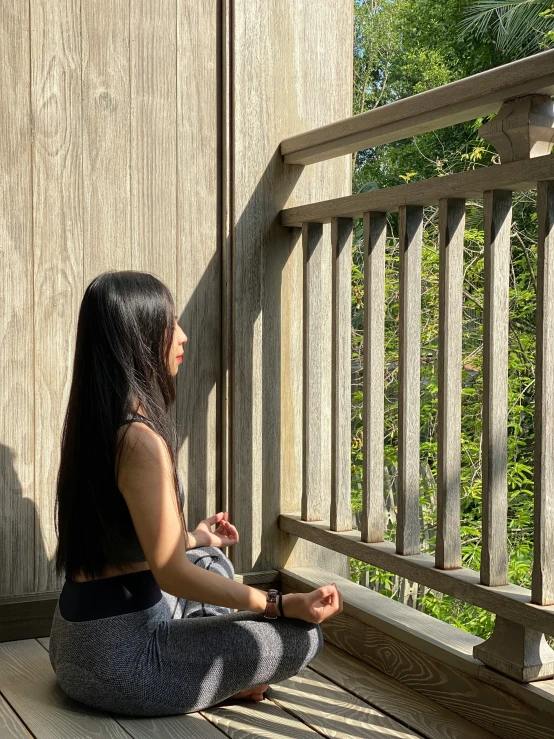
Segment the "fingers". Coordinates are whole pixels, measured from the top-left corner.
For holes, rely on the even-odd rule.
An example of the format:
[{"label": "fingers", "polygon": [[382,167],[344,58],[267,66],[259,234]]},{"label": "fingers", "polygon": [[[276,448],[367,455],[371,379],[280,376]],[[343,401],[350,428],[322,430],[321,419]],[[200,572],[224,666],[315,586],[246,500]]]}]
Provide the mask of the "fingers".
[{"label": "fingers", "polygon": [[223,516],[226,515],[222,512],[219,512],[215,514],[214,515],[207,518],[202,522],[206,523],[209,527],[221,521]]},{"label": "fingers", "polygon": [[313,591],[314,600],[321,600],[324,609],[327,605],[328,606],[335,611],[342,612],[342,596],[335,583],[323,586],[322,586]]}]

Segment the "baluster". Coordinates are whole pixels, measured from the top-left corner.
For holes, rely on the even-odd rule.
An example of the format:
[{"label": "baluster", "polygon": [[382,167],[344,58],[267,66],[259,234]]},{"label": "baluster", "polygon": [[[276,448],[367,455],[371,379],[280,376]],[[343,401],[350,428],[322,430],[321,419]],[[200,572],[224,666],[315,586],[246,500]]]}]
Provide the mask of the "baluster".
[{"label": "baluster", "polygon": [[484,266],[483,373],[482,487],[483,539],[481,562],[481,583],[493,586],[508,584],[507,533],[507,414],[509,293],[510,233],[512,209],[512,192],[501,190],[489,190],[484,193]]},{"label": "baluster", "polygon": [[332,218],[331,223],[331,241],[333,258],[332,267],[332,329],[331,334],[332,352],[331,443],[331,492],[330,529],[334,531],[352,530],[351,485],[351,332],[352,238],[353,222],[348,218]]},{"label": "baluster", "polygon": [[384,502],[384,347],[385,281],[385,253],[387,214],[383,212],[366,212],[363,216],[364,262],[364,356],[363,379],[363,460],[361,540],[365,542],[384,542],[385,513]]},{"label": "baluster", "polygon": [[438,423],[437,531],[435,559],[436,566],[442,569],[461,568],[460,507],[461,421],[462,327],[463,257],[465,214],[465,199],[441,198],[439,202],[439,378]]},{"label": "baluster", "polygon": [[400,288],[399,341],[398,413],[399,418],[398,471],[398,516],[396,540],[396,552],[406,555],[420,553],[419,496],[420,405],[420,354],[421,318],[421,259],[423,220],[423,206],[401,205],[399,209]]},{"label": "baluster", "polygon": [[534,469],[534,559],[532,585],[532,602],[541,605],[549,605],[554,603],[554,405],[554,181],[542,181],[537,184],[538,245],[536,357]]},{"label": "baluster", "polygon": [[323,315],[325,297],[321,288],[324,255],[323,228],[322,224],[309,222],[302,225],[303,265],[303,439],[303,473],[301,513],[301,519],[307,521],[322,520],[324,508],[323,504],[322,465],[329,460],[329,451],[324,449],[325,434],[322,421],[325,411],[322,405],[329,402],[324,396],[324,372],[325,360],[324,349],[325,343]]}]

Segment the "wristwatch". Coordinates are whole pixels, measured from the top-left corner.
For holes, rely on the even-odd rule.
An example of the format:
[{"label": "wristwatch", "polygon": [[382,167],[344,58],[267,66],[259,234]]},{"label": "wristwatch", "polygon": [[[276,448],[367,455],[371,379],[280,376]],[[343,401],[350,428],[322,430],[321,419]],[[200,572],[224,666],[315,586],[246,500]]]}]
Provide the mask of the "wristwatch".
[{"label": "wristwatch", "polygon": [[276,603],[278,594],[278,590],[271,588],[267,592],[267,601],[266,608],[264,612],[264,617],[268,619],[276,619],[278,616]]}]

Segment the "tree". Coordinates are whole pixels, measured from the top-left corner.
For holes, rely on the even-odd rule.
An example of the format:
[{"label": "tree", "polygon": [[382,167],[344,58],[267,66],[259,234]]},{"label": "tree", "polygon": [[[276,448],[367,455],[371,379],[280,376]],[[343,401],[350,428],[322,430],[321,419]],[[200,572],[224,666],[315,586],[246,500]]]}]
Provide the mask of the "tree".
[{"label": "tree", "polygon": [[497,48],[514,59],[525,57],[546,48],[554,47],[554,5],[551,0],[477,0],[469,6],[459,27],[463,39],[474,35],[478,38],[493,31]]}]

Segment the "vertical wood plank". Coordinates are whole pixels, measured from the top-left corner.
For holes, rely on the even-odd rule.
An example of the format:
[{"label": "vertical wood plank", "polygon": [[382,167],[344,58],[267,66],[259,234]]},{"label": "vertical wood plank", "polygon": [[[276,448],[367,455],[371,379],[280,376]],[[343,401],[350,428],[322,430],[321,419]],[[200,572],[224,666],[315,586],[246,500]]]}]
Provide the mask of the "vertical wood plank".
[{"label": "vertical wood plank", "polygon": [[187,523],[193,528],[201,520],[220,511],[218,499],[220,453],[219,424],[222,326],[221,271],[220,187],[219,183],[221,158],[219,80],[221,69],[219,56],[220,0],[205,0],[201,3],[177,0],[177,164],[177,248],[176,305],[180,323],[188,339],[182,364],[177,377],[177,421],[180,446],[179,465],[185,491]]},{"label": "vertical wood plank", "polygon": [[219,159],[221,163],[220,176],[220,200],[219,204],[220,220],[220,236],[222,281],[221,324],[222,335],[221,350],[222,358],[221,367],[220,390],[221,404],[219,441],[220,445],[220,492],[219,509],[225,511],[231,510],[231,399],[232,385],[231,381],[232,349],[232,307],[233,303],[232,286],[232,266],[231,231],[233,202],[231,196],[232,153],[231,149],[232,79],[231,69],[232,51],[231,31],[232,27],[232,0],[220,0],[219,58],[220,68],[219,76],[220,84],[220,108],[219,127],[221,146]]},{"label": "vertical wood plank", "polygon": [[323,226],[318,223],[305,223],[303,227],[304,279],[303,322],[304,349],[303,378],[303,430],[304,434],[303,485],[301,516],[305,521],[322,520],[324,515],[324,498],[322,488],[322,459],[325,452],[324,446],[322,417],[323,413],[323,405],[327,400],[323,395],[323,375],[322,370],[325,338],[321,318],[325,298],[321,289],[324,251]]},{"label": "vertical wood plank", "polygon": [[32,185],[31,155],[32,129],[29,90],[30,85],[29,10],[27,2],[23,5],[5,2],[0,5],[0,85],[2,100],[0,107],[0,192],[3,205],[0,211],[0,265],[2,271],[0,325],[0,368],[2,383],[0,426],[0,596],[31,592],[34,588],[34,552],[33,529],[35,520],[34,501],[35,492],[34,477],[34,353],[36,349],[33,321]]},{"label": "vertical wood plank", "polygon": [[361,540],[367,542],[384,541],[385,513],[384,498],[384,349],[385,287],[385,257],[387,214],[383,212],[365,212],[363,218],[364,258],[364,360],[363,383],[363,468],[362,491],[362,521]]},{"label": "vertical wood plank", "polygon": [[[160,0],[154,4],[147,0],[134,0],[130,4],[131,191],[131,269],[152,273],[165,283],[176,300],[177,213],[176,154],[177,117],[176,100],[176,0]],[[170,416],[176,423],[177,404],[170,406]],[[181,307],[175,305],[178,316]]]},{"label": "vertical wood plank", "polygon": [[352,219],[338,218],[331,220],[332,271],[332,322],[331,335],[332,361],[331,376],[332,380],[331,403],[331,490],[330,528],[335,531],[352,530],[351,482],[351,345],[352,323],[351,318],[352,306],[351,302],[352,288]]},{"label": "vertical wood plank", "polygon": [[538,247],[537,288],[535,402],[534,477],[534,555],[531,602],[542,605],[552,605],[554,601],[554,419],[554,208],[554,181],[542,181],[537,184]]},{"label": "vertical wood plank", "polygon": [[437,490],[437,533],[435,559],[437,568],[452,569],[461,567],[460,502],[461,426],[462,320],[463,264],[464,229],[465,223],[465,199],[440,198],[439,203],[439,387],[438,410],[438,467]]},{"label": "vertical wood plank", "polygon": [[132,269],[151,272],[165,283],[175,297],[176,285],[176,94],[176,0],[159,0],[155,5],[145,0],[134,0],[130,5],[131,173],[132,246],[131,255]]},{"label": "vertical wood plank", "polygon": [[399,291],[399,361],[398,394],[399,435],[398,452],[398,509],[396,547],[397,553],[406,555],[420,553],[419,499],[420,397],[421,279],[421,259],[423,224],[423,206],[404,205],[399,207],[400,284]]},{"label": "vertical wood plank", "polygon": [[[237,572],[316,560],[333,572],[348,574],[348,559],[294,538],[274,526],[280,511],[300,511],[302,491],[302,403],[300,378],[302,363],[302,307],[294,301],[301,295],[302,273],[301,241],[278,223],[278,212],[290,202],[303,203],[351,193],[351,156],[304,168],[284,164],[279,149],[280,141],[289,135],[351,115],[353,6],[349,0],[322,0],[316,4],[295,0],[285,3],[253,3],[248,0],[236,0],[232,6],[232,199],[232,334],[231,465],[231,518],[243,534],[241,544],[230,549]],[[330,435],[326,462],[330,470]],[[328,343],[327,371],[332,363]],[[326,278],[330,280],[331,250]],[[325,507],[330,505],[330,481]]]},{"label": "vertical wood plank", "polygon": [[129,4],[114,0],[88,0],[81,4],[83,125],[83,214],[84,288],[102,271],[130,269],[131,262],[130,185],[130,91],[129,68]]},{"label": "vertical wood plank", "polygon": [[31,96],[34,125],[33,190],[35,329],[35,396],[41,400],[35,407],[36,444],[35,449],[36,478],[35,571],[34,592],[62,589],[63,579],[55,576],[53,560],[57,543],[53,516],[61,434],[70,388],[78,312],[83,290],[82,172],[80,1],[76,0],[31,0]]},{"label": "vertical wood plank", "polygon": [[508,371],[509,275],[510,253],[510,231],[512,212],[512,195],[510,191],[488,190],[483,195],[484,219],[484,262],[485,266],[483,334],[483,409],[482,474],[483,540],[481,560],[481,583],[491,586],[508,584],[507,529],[507,395]]}]

